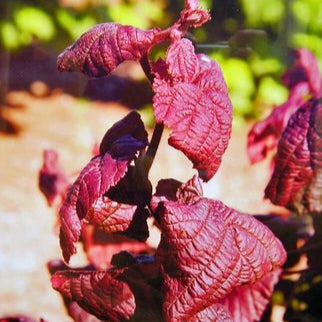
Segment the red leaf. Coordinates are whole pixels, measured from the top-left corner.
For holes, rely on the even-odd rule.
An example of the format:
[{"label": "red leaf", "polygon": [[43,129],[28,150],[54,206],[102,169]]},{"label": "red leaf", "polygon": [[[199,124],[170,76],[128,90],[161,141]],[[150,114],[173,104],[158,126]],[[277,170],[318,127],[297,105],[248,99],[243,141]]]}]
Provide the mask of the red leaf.
[{"label": "red leaf", "polygon": [[[115,147],[117,143],[108,140],[108,136],[104,136],[104,142],[110,142],[110,145],[104,143],[103,151],[107,152],[94,157],[81,172],[79,176],[69,191],[65,201],[60,210],[61,229],[60,238],[60,242],[63,253],[64,259],[68,262],[71,255],[75,253],[76,249],[74,243],[78,241],[81,231],[81,222],[85,217],[87,213],[96,201],[112,187],[116,185],[126,173],[130,162],[135,156],[135,151],[131,148],[127,149],[128,155],[123,150],[121,159],[112,156],[108,148],[111,147],[112,153],[115,152]],[[133,122],[132,127],[127,127],[127,132],[118,133],[119,135],[114,136],[117,142],[126,135],[131,134],[137,130],[137,124]],[[141,142],[140,149],[147,144],[147,137]],[[144,130],[143,122],[139,118],[141,126]],[[127,121],[130,116],[126,116],[123,120]],[[135,143],[135,148],[139,145]],[[113,134],[115,132],[109,131]],[[140,140],[136,138],[137,142]],[[118,124],[122,124],[122,121]]]},{"label": "red leaf", "polygon": [[69,185],[69,181],[67,176],[63,167],[59,162],[58,158],[58,154],[53,150],[48,149],[44,151],[44,162],[40,171],[39,176],[39,187],[42,192],[45,196],[47,200],[49,206],[53,205],[57,199],[61,199],[65,196],[67,189]]},{"label": "red leaf", "polygon": [[249,284],[243,285],[237,287],[227,296],[220,301],[220,305],[221,303],[231,315],[234,321],[242,322],[246,322],[259,321],[269,302],[273,292],[274,288],[278,281],[281,270],[277,269],[269,273],[253,284]]},{"label": "red leaf", "polygon": [[93,225],[98,227],[107,233],[120,232],[126,231],[128,229],[134,214],[138,206],[119,203],[110,199],[107,197],[102,196],[101,198],[97,199],[88,212],[86,217],[86,221]]},{"label": "red leaf", "polygon": [[113,321],[117,322],[123,319],[128,319],[135,312],[135,297],[127,284],[116,279],[107,271],[88,271],[70,270],[68,271],[57,271],[52,277],[52,284],[53,288],[60,292],[63,296],[72,301],[76,301],[82,308],[99,318],[99,319]]},{"label": "red leaf", "polygon": [[87,212],[95,201],[112,186],[116,185],[119,180],[125,175],[128,165],[128,161],[126,160],[121,161],[113,159],[110,154],[107,153],[103,156],[99,155],[91,160],[88,164],[81,172],[79,176],[71,188],[64,203],[59,212],[61,222],[60,241],[63,252],[64,259],[68,262],[71,255],[75,253],[76,251],[74,244],[79,239],[81,230],[81,220],[85,217]]},{"label": "red leaf", "polygon": [[[79,306],[77,302],[73,301],[68,298],[64,296],[62,296],[64,303],[65,306],[69,315],[72,317],[74,322],[97,322],[101,321],[96,318],[96,317],[89,313]],[[47,265],[50,275],[52,275],[58,271],[67,271],[71,269],[70,267],[66,265],[63,261],[59,260],[51,260]],[[93,267],[88,267],[81,269],[83,270],[90,269]]]},{"label": "red leaf", "polygon": [[181,39],[171,44],[167,52],[166,63],[169,73],[166,77],[160,70],[161,65],[159,63],[153,87],[155,93],[154,100],[154,111],[157,122],[162,122],[167,126],[171,127],[172,132],[168,143],[183,152],[193,163],[201,178],[206,181],[210,180],[220,165],[222,156],[228,144],[231,132],[232,108],[228,95],[227,88],[218,64],[205,55],[195,55],[192,43],[186,39]]},{"label": "red leaf", "polygon": [[319,212],[322,210],[321,195],[321,184],[322,154],[322,133],[321,129],[322,115],[322,104],[317,100],[312,99],[295,112],[283,133],[279,144],[274,171],[271,179],[265,191],[265,195],[275,204],[295,209],[300,213],[307,212]]},{"label": "red leaf", "polygon": [[282,245],[267,228],[251,216],[239,213],[225,206],[221,202],[204,198],[199,198],[189,202],[167,201],[163,202],[164,209],[161,219],[162,236],[160,245],[157,252],[157,256],[163,263],[165,281],[164,286],[165,297],[164,304],[164,313],[167,320],[184,320],[192,318],[206,307],[213,305],[229,294],[236,286],[248,283],[253,283],[260,279],[266,274],[285,263],[286,255]]},{"label": "red leaf", "polygon": [[206,321],[227,322],[235,322],[238,320],[233,320],[230,314],[223,305],[219,304],[220,303],[216,303],[204,309],[196,314],[195,316],[191,317],[183,321],[193,322]]},{"label": "red leaf", "polygon": [[57,63],[59,71],[79,71],[93,77],[99,77],[108,75],[112,71],[121,63],[126,60],[140,60],[147,52],[153,44],[154,35],[159,32],[158,28],[146,31],[130,26],[124,26],[114,23],[104,23],[95,26],[84,34],[72,45],[65,49],[65,51],[59,55]]}]

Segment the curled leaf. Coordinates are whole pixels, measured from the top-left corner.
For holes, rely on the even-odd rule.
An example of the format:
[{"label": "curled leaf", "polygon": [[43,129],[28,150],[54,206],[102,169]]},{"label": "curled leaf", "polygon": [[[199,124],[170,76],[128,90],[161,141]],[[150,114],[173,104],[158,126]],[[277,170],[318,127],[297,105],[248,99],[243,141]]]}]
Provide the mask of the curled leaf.
[{"label": "curled leaf", "polygon": [[57,199],[60,199],[65,196],[66,191],[69,185],[69,181],[67,176],[63,167],[59,162],[58,155],[56,151],[48,149],[44,151],[44,161],[41,169],[39,175],[39,187],[42,192],[45,196],[47,200],[49,206],[53,205]]},{"label": "curled leaf", "polygon": [[109,151],[113,155],[116,157],[124,157],[128,158],[132,156],[132,159],[136,152],[144,148],[148,143],[147,137],[147,133],[145,129],[139,114],[133,110],[126,116],[124,118],[117,122],[107,131],[102,140],[99,149],[101,155]]},{"label": "curled leaf", "polygon": [[101,320],[107,320],[117,322],[124,319],[129,319],[135,310],[135,299],[131,290],[127,284],[116,279],[112,274],[107,271],[66,270],[56,272],[51,279],[53,288],[60,292],[65,298],[78,303],[81,307]]},{"label": "curled leaf", "polygon": [[271,179],[265,190],[265,196],[271,200],[274,204],[288,207],[291,209],[296,209],[300,214],[308,212],[322,212],[322,185],[321,181],[322,163],[322,133],[321,129],[322,115],[322,104],[320,100],[312,99],[295,112],[283,133],[279,143],[274,171]]},{"label": "curled leaf", "polygon": [[[125,150],[122,150],[122,157],[117,157],[113,156],[116,147],[121,138],[130,135],[137,130],[138,124],[146,136],[142,138],[141,144],[134,143],[134,146],[141,148],[147,144],[147,136],[141,119],[139,123],[133,123],[133,127],[128,127],[127,132],[121,132],[114,136],[115,142],[111,141],[111,145],[104,144],[105,147],[100,149],[105,153],[100,154],[92,159],[82,171],[77,179],[70,189],[66,198],[59,212],[61,223],[60,242],[65,260],[69,261],[70,256],[76,252],[74,244],[79,239],[81,232],[81,222],[86,216],[88,212],[97,200],[111,188],[115,186],[127,172],[130,163],[135,156],[135,148],[127,148],[128,154],[126,155]],[[108,137],[105,137],[105,142],[108,141]],[[127,121],[129,116],[123,119]],[[136,137],[134,141],[140,141]]]},{"label": "curled leaf", "polygon": [[121,63],[126,60],[140,60],[147,52],[153,43],[154,35],[159,31],[158,27],[151,30],[143,30],[130,26],[125,26],[114,23],[104,23],[95,26],[84,34],[72,45],[65,49],[65,51],[59,55],[57,63],[59,71],[78,71],[93,77],[99,77],[108,75],[112,71]]},{"label": "curled leaf", "polygon": [[164,124],[172,129],[169,144],[183,152],[193,163],[201,178],[206,181],[210,180],[220,165],[222,156],[228,144],[231,132],[232,108],[228,95],[227,88],[218,64],[205,55],[195,55],[192,43],[185,38],[172,43],[168,49],[165,62],[168,70],[168,74],[161,70],[162,65],[158,63],[158,67],[155,71],[156,76],[153,86],[155,94],[153,102],[156,121]]},{"label": "curled leaf", "polygon": [[285,262],[286,256],[283,246],[267,228],[251,216],[239,213],[218,201],[200,197],[186,201],[163,201],[163,212],[161,216],[161,227],[162,231],[161,242],[156,255],[163,264],[164,274],[164,290],[165,296],[163,309],[166,319],[183,321],[191,319],[201,312],[205,307],[209,307],[226,297],[235,287],[247,283],[253,283],[259,280],[266,274],[280,266]]}]

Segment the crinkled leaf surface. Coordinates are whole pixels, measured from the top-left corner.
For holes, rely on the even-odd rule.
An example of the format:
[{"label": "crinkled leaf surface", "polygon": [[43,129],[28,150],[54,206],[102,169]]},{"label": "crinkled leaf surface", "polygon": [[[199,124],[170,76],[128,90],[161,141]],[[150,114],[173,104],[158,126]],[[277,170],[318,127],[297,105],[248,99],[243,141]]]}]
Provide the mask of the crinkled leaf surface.
[{"label": "crinkled leaf surface", "polygon": [[169,144],[183,152],[193,163],[201,178],[206,181],[212,178],[220,165],[222,156],[228,144],[231,132],[232,108],[224,80],[218,64],[205,55],[195,55],[192,43],[185,38],[172,42],[168,49],[164,66],[167,67],[168,74],[160,70],[163,66],[159,63],[155,71],[156,75],[153,87],[155,94],[153,102],[156,121],[164,124],[172,129]]},{"label": "crinkled leaf surface", "polygon": [[322,212],[322,181],[321,177],[322,159],[322,132],[321,128],[322,120],[322,103],[318,100],[312,99],[298,110],[291,118],[283,134],[279,143],[274,171],[271,179],[265,190],[265,195],[275,204],[295,209],[300,213],[311,212]]},{"label": "crinkled leaf surface", "polygon": [[49,149],[44,151],[44,161],[41,169],[39,175],[39,187],[42,192],[45,196],[47,200],[49,206],[52,206],[56,200],[63,197],[66,193],[67,189],[69,185],[69,181],[64,169],[62,165],[60,164],[57,152]]},{"label": "crinkled leaf surface", "polygon": [[272,272],[268,273],[259,280],[252,284],[247,284],[238,286],[228,295],[219,302],[221,303],[232,316],[234,321],[242,322],[246,322],[259,321],[269,302],[273,292],[274,288],[278,281],[282,269],[277,269]]},{"label": "crinkled leaf surface", "polygon": [[[98,322],[101,320],[99,320],[93,315],[84,310],[76,301],[72,301],[69,297],[63,296],[62,296],[64,303],[65,306],[68,313],[73,319],[74,322]],[[52,275],[58,271],[67,271],[71,269],[70,267],[66,265],[63,261],[59,260],[51,260],[47,265],[47,266],[51,276]],[[93,267],[84,267],[86,268],[82,268],[82,270],[91,269],[93,269]]]},{"label": "crinkled leaf surface", "polygon": [[[128,169],[130,161],[135,157],[134,149],[128,149],[128,156],[122,153],[122,157],[118,158],[112,155],[106,148],[106,152],[93,158],[81,172],[79,176],[69,191],[65,201],[60,210],[61,229],[60,236],[60,240],[61,246],[65,260],[69,261],[70,256],[76,252],[74,244],[79,239],[81,231],[81,221],[85,218],[87,213],[98,199],[112,187],[114,187],[126,173]],[[127,134],[121,133],[119,137],[115,136],[116,142],[126,135],[133,134],[130,127]],[[145,137],[140,148],[147,143],[147,138]],[[133,128],[135,132],[137,128],[137,124],[133,122]],[[144,126],[140,119],[140,125],[145,133]],[[113,211],[114,207],[110,207],[110,210]],[[123,119],[126,121],[128,116]],[[111,146],[117,146],[117,142],[116,144]]]},{"label": "crinkled leaf surface", "polygon": [[79,71],[93,77],[107,76],[112,71],[121,63],[126,60],[138,60],[145,55],[153,43],[154,35],[160,30],[157,28],[150,30],[143,30],[130,26],[125,26],[114,23],[104,23],[95,26],[84,34],[72,45],[65,49],[65,51],[59,55],[57,64],[60,71]]},{"label": "crinkled leaf surface", "polygon": [[52,284],[53,288],[60,292],[63,296],[72,301],[75,301],[83,308],[100,319],[118,322],[123,319],[128,319],[135,312],[135,299],[133,294],[128,285],[125,283],[116,279],[112,274],[107,271],[89,271],[67,270],[65,271],[57,271],[52,277]]},{"label": "crinkled leaf surface", "polygon": [[107,197],[102,196],[94,202],[86,217],[86,221],[95,226],[108,233],[123,232],[127,232],[127,235],[134,235],[139,240],[145,241],[148,236],[148,229],[146,220],[149,215],[147,209],[133,205],[119,203],[110,199]]},{"label": "crinkled leaf surface", "polygon": [[227,296],[236,286],[248,283],[253,283],[260,279],[266,274],[285,263],[286,256],[283,246],[267,228],[251,216],[239,213],[218,201],[205,198],[193,199],[195,200],[163,201],[163,213],[161,217],[161,227],[162,231],[161,242],[156,254],[163,263],[164,275],[164,288],[165,296],[163,309],[166,319],[171,320],[185,321],[193,318],[202,311]]}]

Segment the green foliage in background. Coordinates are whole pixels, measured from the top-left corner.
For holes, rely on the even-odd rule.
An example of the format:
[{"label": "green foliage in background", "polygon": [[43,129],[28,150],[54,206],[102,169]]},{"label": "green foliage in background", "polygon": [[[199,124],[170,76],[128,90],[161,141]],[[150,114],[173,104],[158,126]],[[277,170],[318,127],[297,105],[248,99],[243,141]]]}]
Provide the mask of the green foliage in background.
[{"label": "green foliage in background", "polygon": [[0,19],[0,40],[2,47],[10,51],[19,49],[32,43],[36,43],[44,45],[51,45],[59,51],[69,43],[75,40],[83,33],[97,23],[112,21],[116,21],[120,23],[134,25],[138,27],[148,29],[155,25],[159,25],[168,24],[169,18],[165,10],[166,4],[166,0],[121,0],[91,1],[55,0],[51,1],[35,0],[31,1],[23,0],[12,0],[0,3],[0,10],[2,13]]}]

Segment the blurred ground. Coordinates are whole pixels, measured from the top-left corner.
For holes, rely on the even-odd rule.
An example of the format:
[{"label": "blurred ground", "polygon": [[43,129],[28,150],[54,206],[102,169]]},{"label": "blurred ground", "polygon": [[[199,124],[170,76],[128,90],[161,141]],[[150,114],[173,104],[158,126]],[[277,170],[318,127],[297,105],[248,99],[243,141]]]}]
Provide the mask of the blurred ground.
[{"label": "blurred ground", "polygon": [[[54,148],[59,152],[61,161],[69,173],[73,173],[82,167],[90,158],[93,144],[102,137],[106,129],[128,112],[125,107],[112,103],[104,103],[84,101],[59,91],[53,92],[48,96],[39,97],[24,91],[17,91],[8,93],[7,100],[11,107],[4,109],[4,116],[15,124],[20,130],[17,135],[0,134],[0,178],[1,182],[0,197],[0,317],[9,314],[25,314],[37,319],[41,317],[51,322],[71,321],[64,310],[58,293],[51,289],[46,264],[49,260],[61,257],[58,240],[54,233],[55,211],[47,207],[45,200],[37,186],[38,174],[42,161],[42,151],[46,148]],[[219,172],[204,188],[205,195],[219,199],[241,211],[253,213],[264,213],[273,207],[262,200],[263,190],[267,182],[267,162],[250,167],[246,154],[246,145],[247,127],[233,131],[232,138]],[[160,177],[173,177],[183,181],[189,179],[194,173],[189,162],[178,152],[166,145],[167,136],[165,132],[151,174],[154,185]],[[72,261],[73,265],[80,264],[84,258],[76,256]]]}]

